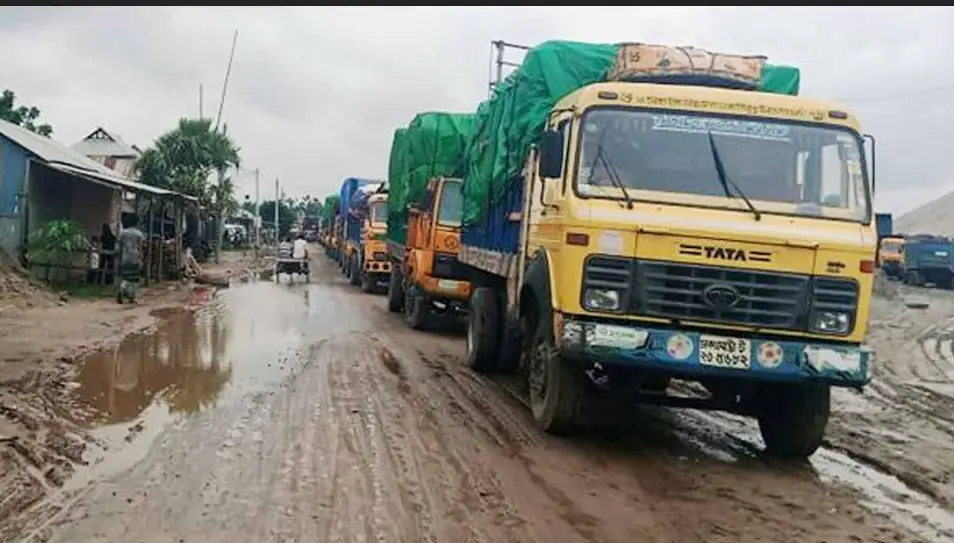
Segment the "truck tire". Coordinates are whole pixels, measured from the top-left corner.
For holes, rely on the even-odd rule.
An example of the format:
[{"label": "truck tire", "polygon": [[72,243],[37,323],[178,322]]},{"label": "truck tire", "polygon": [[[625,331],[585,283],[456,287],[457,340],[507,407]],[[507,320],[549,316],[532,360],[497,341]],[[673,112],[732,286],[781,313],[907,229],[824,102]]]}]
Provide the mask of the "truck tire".
[{"label": "truck tire", "polygon": [[388,302],[388,311],[395,313],[400,313],[403,308],[404,299],[405,295],[403,289],[403,278],[396,265],[392,270],[389,281],[387,294]]},{"label": "truck tire", "polygon": [[352,286],[359,286],[361,278],[361,271],[360,266],[357,255],[352,255],[350,265],[349,279]]},{"label": "truck tire", "polygon": [[428,312],[426,295],[420,291],[420,288],[415,285],[410,285],[406,291],[404,305],[404,317],[410,327],[415,330],[423,330],[427,327],[428,321]]},{"label": "truck tire", "polygon": [[920,273],[916,270],[910,270],[906,273],[904,282],[909,285],[919,287],[923,285],[923,280]]},{"label": "truck tire", "polygon": [[480,373],[491,373],[498,369],[498,358],[499,332],[501,325],[499,319],[500,311],[497,294],[493,289],[486,287],[479,287],[474,290],[469,302],[467,325],[467,365],[472,369]]},{"label": "truck tire", "polygon": [[528,354],[527,374],[529,399],[533,417],[542,430],[553,435],[565,435],[579,429],[582,423],[584,394],[583,371],[561,356],[554,343],[550,320],[542,316],[534,324]]},{"label": "truck tire", "polygon": [[824,384],[814,383],[793,385],[771,385],[760,392],[758,415],[759,428],[766,446],[766,454],[780,458],[795,459],[804,459],[812,455],[822,443],[830,412],[830,387]]},{"label": "truck tire", "polygon": [[360,282],[361,290],[365,293],[370,294],[374,292],[376,287],[377,281],[376,277],[369,272],[361,272],[361,277]]}]

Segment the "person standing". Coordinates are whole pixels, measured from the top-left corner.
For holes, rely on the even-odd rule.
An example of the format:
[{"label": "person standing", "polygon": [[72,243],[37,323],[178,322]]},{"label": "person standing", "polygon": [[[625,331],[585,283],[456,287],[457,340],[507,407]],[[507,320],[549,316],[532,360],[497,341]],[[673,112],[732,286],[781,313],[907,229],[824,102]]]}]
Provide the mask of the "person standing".
[{"label": "person standing", "polygon": [[116,243],[117,239],[108,223],[104,223],[101,228],[100,243],[100,256],[99,263],[104,279],[104,283],[108,283],[112,282],[115,271]]},{"label": "person standing", "polygon": [[138,215],[128,215],[123,222],[123,228],[118,237],[119,255],[121,267],[120,277],[121,279],[120,286],[117,292],[117,302],[121,304],[126,300],[135,303],[137,298],[142,264],[142,246],[146,236],[138,227]]}]

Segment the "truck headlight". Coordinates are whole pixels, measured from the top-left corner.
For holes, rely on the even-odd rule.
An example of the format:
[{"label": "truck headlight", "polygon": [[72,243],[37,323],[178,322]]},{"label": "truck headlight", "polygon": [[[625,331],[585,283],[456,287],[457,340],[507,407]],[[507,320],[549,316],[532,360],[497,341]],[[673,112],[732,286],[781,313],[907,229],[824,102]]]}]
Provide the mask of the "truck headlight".
[{"label": "truck headlight", "polygon": [[583,302],[586,309],[598,311],[615,311],[620,309],[620,294],[618,290],[590,288],[585,291]]},{"label": "truck headlight", "polygon": [[814,316],[814,320],[812,328],[816,331],[827,334],[842,335],[846,334],[850,331],[851,323],[851,316],[849,313],[837,311],[817,311]]}]

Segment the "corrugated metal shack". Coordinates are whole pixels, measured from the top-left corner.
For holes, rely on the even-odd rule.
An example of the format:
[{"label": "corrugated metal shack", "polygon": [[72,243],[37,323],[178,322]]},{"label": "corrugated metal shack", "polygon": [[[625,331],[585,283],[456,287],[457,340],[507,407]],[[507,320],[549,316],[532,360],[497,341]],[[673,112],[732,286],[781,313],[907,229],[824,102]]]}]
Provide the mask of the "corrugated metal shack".
[{"label": "corrugated metal shack", "polygon": [[[0,253],[22,261],[29,233],[51,220],[70,219],[81,225],[90,237],[99,235],[104,224],[118,235],[124,205],[130,200],[141,202],[135,207],[146,212],[140,219],[141,227],[151,240],[145,256],[146,281],[174,277],[181,268],[182,246],[182,228],[169,227],[165,224],[183,225],[182,217],[186,208],[195,204],[195,198],[136,182],[64,145],[0,119]],[[41,263],[34,273],[44,277],[50,267]],[[171,221],[154,221],[155,215],[172,219]]]}]

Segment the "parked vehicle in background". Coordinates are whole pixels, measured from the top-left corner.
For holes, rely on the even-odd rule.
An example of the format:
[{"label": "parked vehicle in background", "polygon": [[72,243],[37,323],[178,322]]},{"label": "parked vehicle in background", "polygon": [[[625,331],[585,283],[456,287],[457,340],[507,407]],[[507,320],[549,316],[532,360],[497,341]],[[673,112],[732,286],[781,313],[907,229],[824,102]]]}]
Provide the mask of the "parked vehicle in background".
[{"label": "parked vehicle in background", "polygon": [[424,329],[432,325],[437,317],[462,317],[466,312],[466,304],[472,288],[458,259],[462,205],[461,180],[465,144],[472,126],[473,116],[441,112],[428,112],[417,115],[408,126],[395,132],[389,163],[390,191],[388,197],[387,247],[392,266],[388,295],[388,309],[393,312],[402,312],[411,328]]},{"label": "parked vehicle in background", "polygon": [[878,263],[884,275],[891,278],[902,279],[905,277],[905,268],[904,264],[905,254],[905,238],[901,236],[890,235],[882,238],[879,243],[878,258]]},{"label": "parked vehicle in background", "polygon": [[903,248],[904,252],[903,271],[904,283],[914,286],[923,286],[929,283],[941,288],[948,289],[954,288],[954,242],[950,238],[928,234],[920,234],[905,237]]},{"label": "parked vehicle in background", "polygon": [[341,186],[339,196],[341,238],[339,242],[338,263],[343,273],[353,284],[357,284],[357,277],[352,277],[356,270],[358,257],[357,253],[360,244],[361,224],[360,218],[349,213],[351,202],[356,192],[362,187],[375,182],[371,180],[351,177],[344,180]]}]

